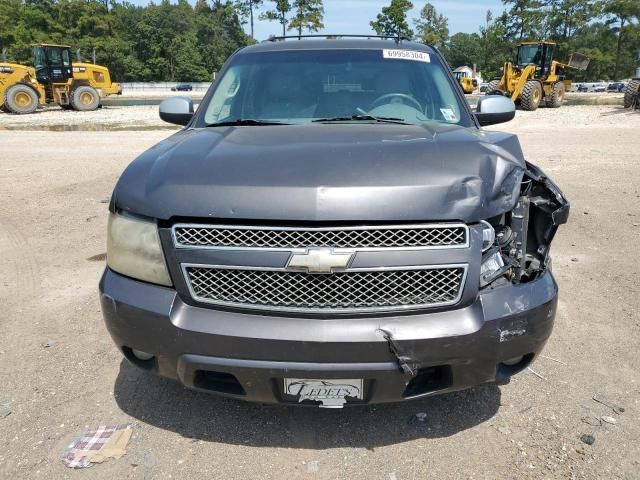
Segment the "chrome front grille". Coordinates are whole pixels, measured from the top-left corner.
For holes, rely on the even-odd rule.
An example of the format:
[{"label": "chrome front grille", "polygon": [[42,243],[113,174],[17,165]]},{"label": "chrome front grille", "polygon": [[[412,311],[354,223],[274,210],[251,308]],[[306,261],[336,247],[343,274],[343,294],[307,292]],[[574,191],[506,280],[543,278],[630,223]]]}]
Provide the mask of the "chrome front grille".
[{"label": "chrome front grille", "polygon": [[196,301],[226,306],[246,307],[266,310],[344,313],[363,311],[398,310],[456,304],[460,299],[466,274],[466,265],[458,265],[431,267],[414,267],[410,269],[354,270],[326,275],[319,275],[281,270],[256,270],[237,267],[231,268],[194,265],[182,265],[192,296]]},{"label": "chrome front grille", "polygon": [[176,225],[173,229],[174,244],[179,248],[199,247],[204,248],[227,248],[244,249],[248,248],[287,249],[303,249],[316,247],[360,249],[401,248],[460,248],[468,246],[468,227],[462,224],[428,224],[423,225],[350,227],[328,228],[285,228],[203,225]]}]

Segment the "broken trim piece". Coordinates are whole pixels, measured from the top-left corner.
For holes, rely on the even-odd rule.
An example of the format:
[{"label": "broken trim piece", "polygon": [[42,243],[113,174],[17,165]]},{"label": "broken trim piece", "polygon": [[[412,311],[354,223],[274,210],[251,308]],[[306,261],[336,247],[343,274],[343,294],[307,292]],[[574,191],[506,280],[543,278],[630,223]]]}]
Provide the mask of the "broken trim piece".
[{"label": "broken trim piece", "polygon": [[388,344],[390,352],[394,355],[398,364],[399,370],[405,374],[414,377],[417,375],[420,364],[410,357],[405,355],[402,355],[398,346],[390,332],[381,328],[378,328],[377,332],[380,332]]}]

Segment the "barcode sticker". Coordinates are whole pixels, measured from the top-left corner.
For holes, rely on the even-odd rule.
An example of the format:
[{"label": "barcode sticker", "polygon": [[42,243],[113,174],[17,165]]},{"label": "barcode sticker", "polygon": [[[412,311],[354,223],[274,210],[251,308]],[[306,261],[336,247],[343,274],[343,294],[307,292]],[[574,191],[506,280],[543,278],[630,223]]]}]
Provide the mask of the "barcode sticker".
[{"label": "barcode sticker", "polygon": [[383,58],[388,59],[394,59],[416,61],[427,63],[430,63],[430,54],[425,52],[409,50],[395,49],[383,49]]}]

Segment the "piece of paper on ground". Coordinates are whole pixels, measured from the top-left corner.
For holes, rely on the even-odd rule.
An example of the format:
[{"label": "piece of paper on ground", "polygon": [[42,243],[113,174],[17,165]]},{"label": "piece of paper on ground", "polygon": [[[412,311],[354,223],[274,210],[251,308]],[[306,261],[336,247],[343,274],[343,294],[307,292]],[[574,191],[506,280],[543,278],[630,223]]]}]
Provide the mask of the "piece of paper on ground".
[{"label": "piece of paper on ground", "polygon": [[127,445],[131,437],[132,431],[130,424],[121,424],[123,425],[101,426],[89,430],[74,439],[61,456],[61,460],[70,468],[86,468],[91,466],[95,463],[101,463],[110,458],[118,459],[125,455]]}]

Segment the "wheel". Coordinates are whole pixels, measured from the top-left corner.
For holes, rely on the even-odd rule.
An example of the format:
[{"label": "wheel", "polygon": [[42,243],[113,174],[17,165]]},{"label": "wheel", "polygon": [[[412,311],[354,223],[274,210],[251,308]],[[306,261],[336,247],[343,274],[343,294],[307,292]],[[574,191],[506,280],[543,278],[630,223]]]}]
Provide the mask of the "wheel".
[{"label": "wheel", "polygon": [[563,82],[558,82],[553,85],[551,95],[546,100],[546,106],[552,108],[559,108],[562,106],[565,95],[565,86]]},{"label": "wheel", "polygon": [[636,79],[630,81],[627,85],[625,90],[624,99],[624,108],[630,108],[633,103],[634,96],[640,92],[640,79]]},{"label": "wheel", "polygon": [[501,81],[499,78],[488,83],[486,91],[486,94],[489,95],[496,91],[501,91],[499,88]]},{"label": "wheel", "polygon": [[32,88],[24,84],[15,84],[7,89],[5,93],[4,106],[9,112],[17,114],[27,114],[32,113],[37,109],[39,101],[37,92]]},{"label": "wheel", "polygon": [[71,93],[70,103],[75,110],[80,111],[92,111],[97,109],[100,103],[100,98],[97,91],[92,87],[83,85],[75,88]]},{"label": "wheel", "polygon": [[526,111],[535,111],[538,107],[542,99],[542,86],[538,81],[530,80],[526,82],[522,92],[520,95],[520,104],[522,109]]}]

